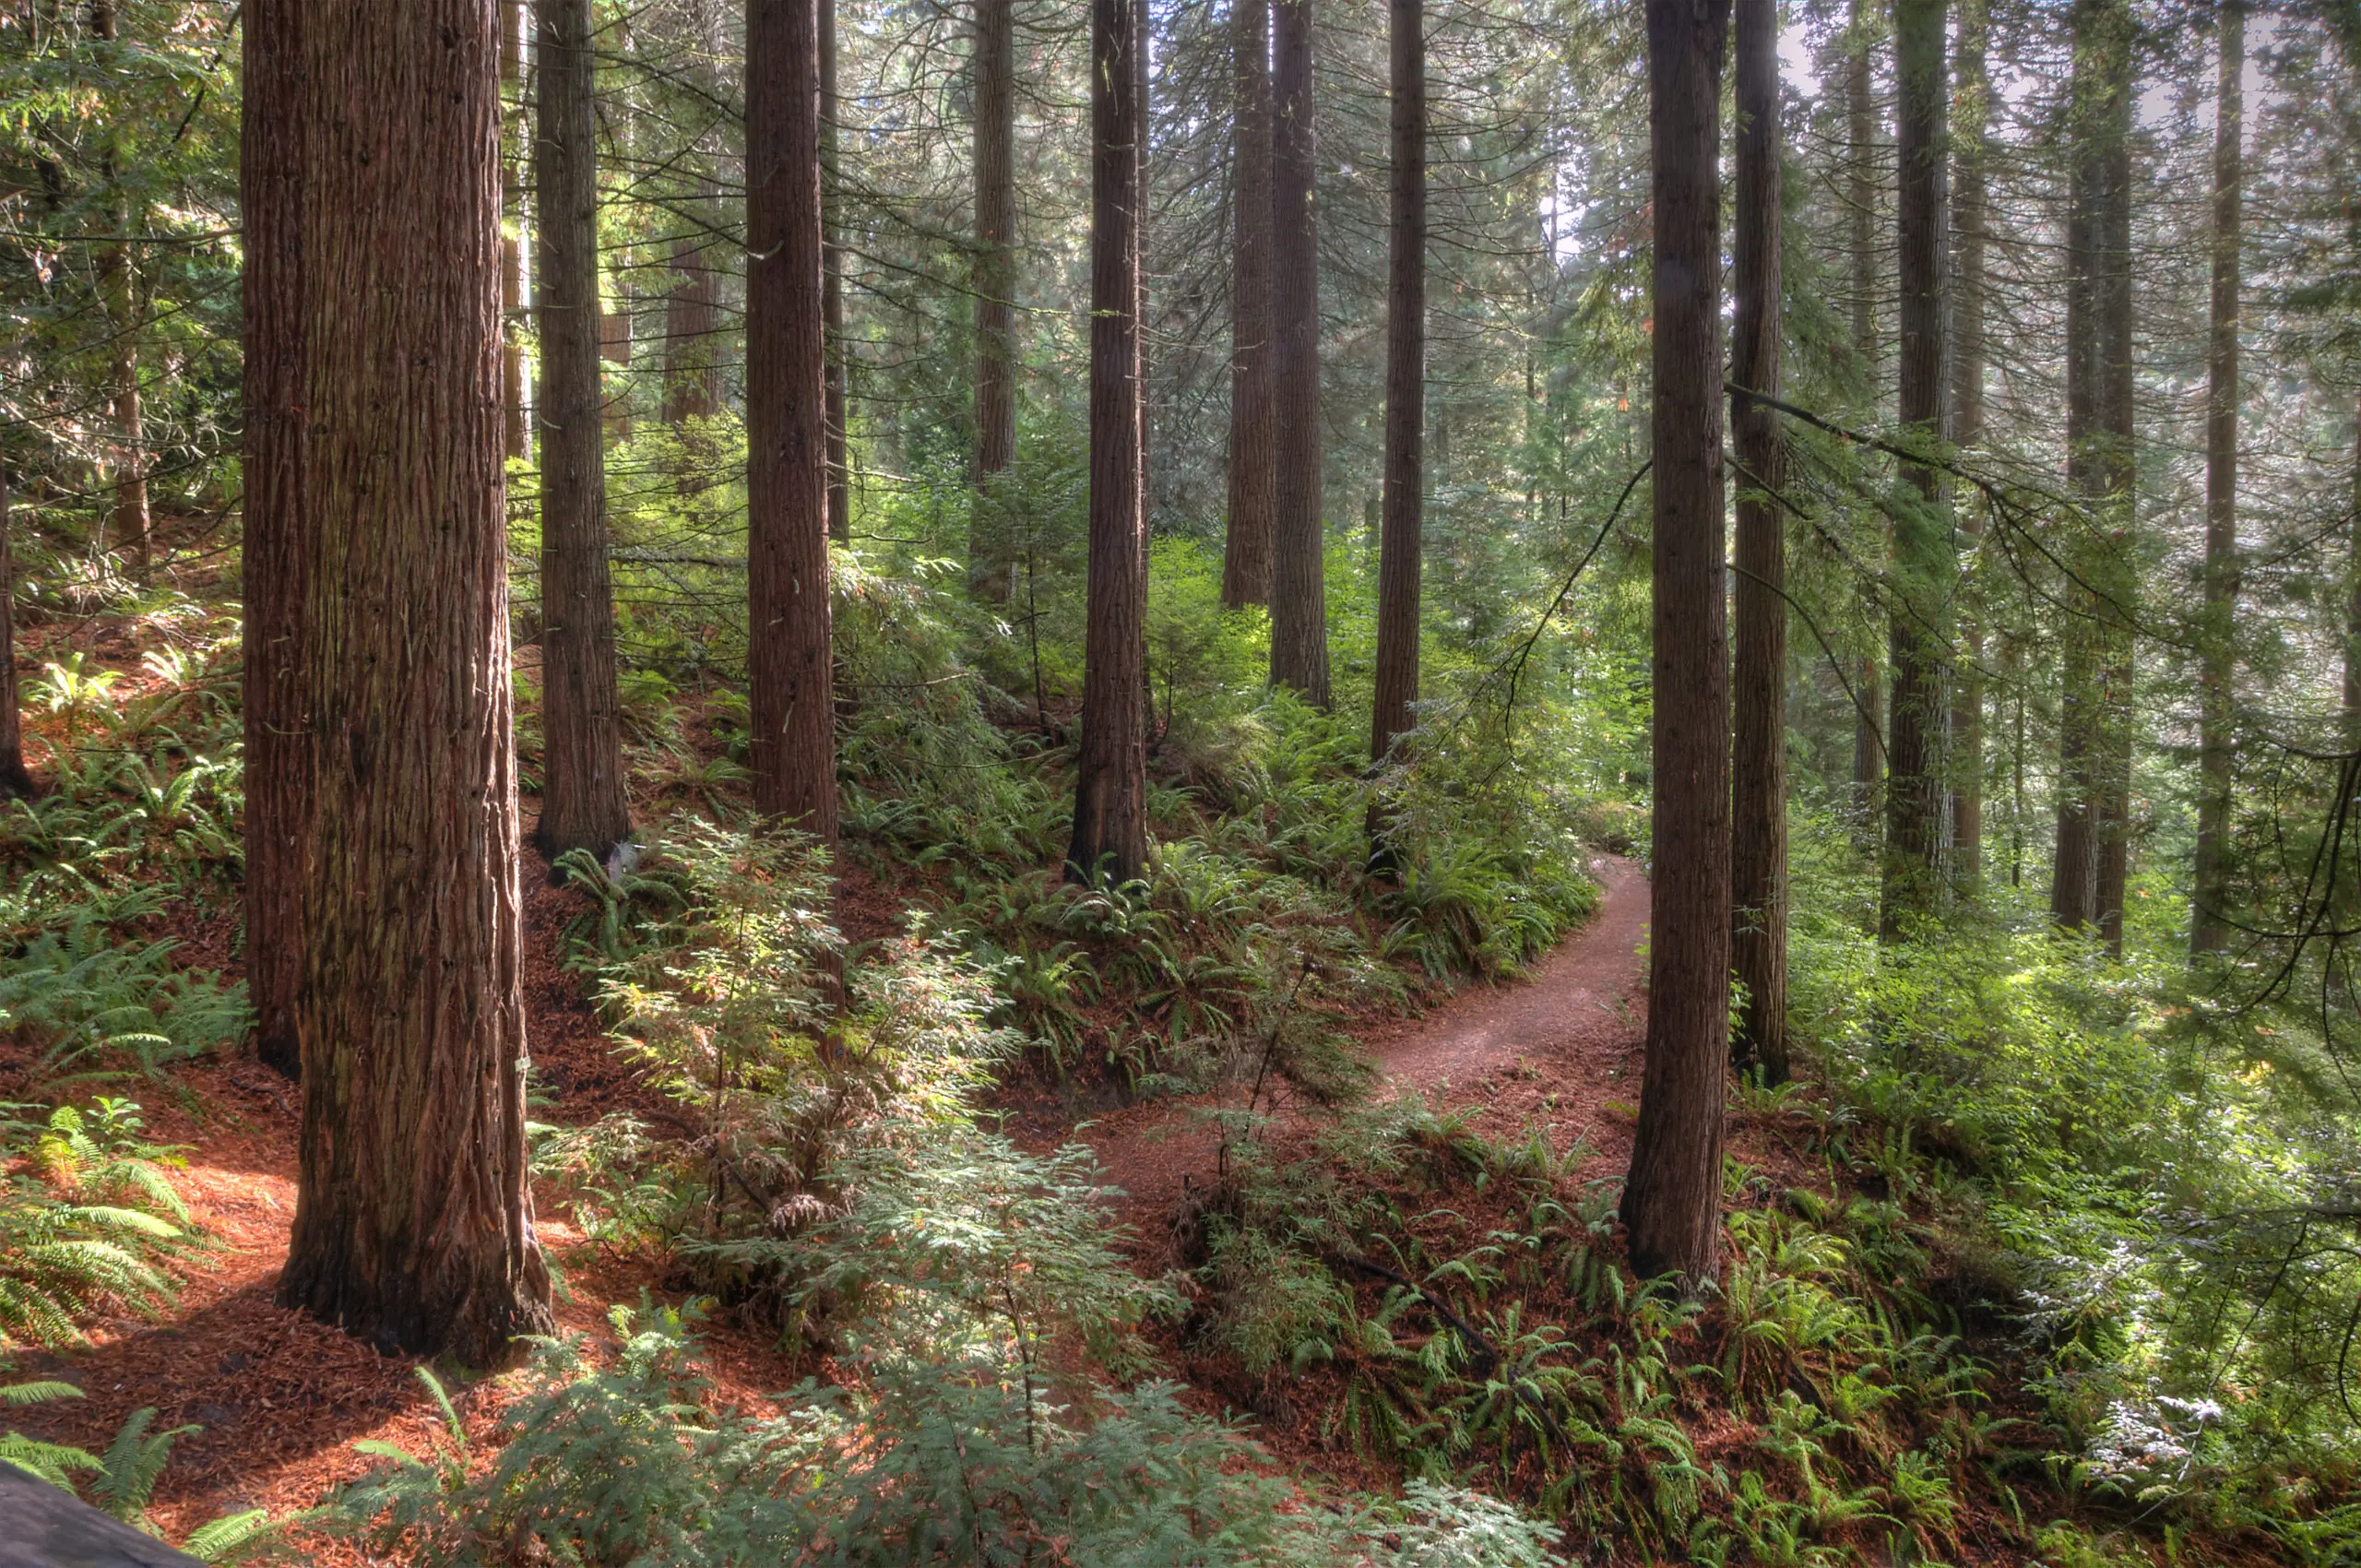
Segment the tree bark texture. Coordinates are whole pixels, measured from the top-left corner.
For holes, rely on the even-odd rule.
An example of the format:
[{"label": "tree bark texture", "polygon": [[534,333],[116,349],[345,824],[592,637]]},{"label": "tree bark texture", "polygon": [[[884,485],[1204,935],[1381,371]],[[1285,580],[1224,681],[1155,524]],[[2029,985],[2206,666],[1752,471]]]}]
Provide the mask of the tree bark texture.
[{"label": "tree bark texture", "polygon": [[[1957,569],[1947,499],[1938,469],[1927,464],[1906,464],[1892,532],[1899,596],[1890,617],[1886,826],[1880,892],[1880,938],[1896,941],[1940,905],[1950,821],[1944,752],[1949,711],[1945,686],[1946,627]],[[1895,12],[1898,187],[1897,211],[1899,321],[1897,412],[1908,441],[1938,445],[1943,437],[1947,137],[1946,0],[1896,0]]]},{"label": "tree bark texture", "polygon": [[[1952,444],[1964,452],[1981,445],[1985,432],[1986,308],[1987,225],[1986,149],[1989,112],[1988,0],[1960,0],[1952,155],[1953,265],[1948,289],[1952,312],[1950,410]],[[1984,630],[1973,603],[1984,529],[1982,509],[1970,505],[1959,519],[1969,554],[1961,575],[1969,602],[1962,614],[1959,637],[1963,654],[1952,683],[1952,866],[1955,885],[1969,891],[1981,880],[1985,761]]]},{"label": "tree bark texture", "polygon": [[1275,359],[1273,284],[1272,93],[1269,59],[1271,0],[1233,0],[1230,20],[1234,65],[1232,178],[1233,261],[1231,312],[1231,390],[1223,600],[1230,608],[1270,603],[1277,472],[1273,411]]},{"label": "tree bark texture", "polygon": [[1717,1277],[1727,1039],[1730,909],[1729,697],[1725,588],[1718,149],[1721,66],[1730,15],[1727,0],[1647,0],[1654,212],[1654,696],[1655,866],[1646,1057],[1633,1153],[1621,1205],[1633,1269],[1643,1278],[1677,1274],[1692,1289],[1710,1288]]},{"label": "tree bark texture", "polygon": [[2101,615],[2103,634],[2101,740],[2094,809],[2097,838],[2094,899],[2097,926],[2111,954],[2121,956],[2128,881],[2135,718],[2133,694],[2138,584],[2135,566],[2137,496],[2131,166],[2134,27],[2127,0],[2115,0],[2107,6],[2100,151],[2104,195],[2098,237],[2099,377],[2105,523]]},{"label": "tree bark texture", "polygon": [[[1746,469],[1737,507],[1732,792],[1732,968],[1745,991],[1733,1052],[1734,1063],[1757,1069],[1769,1084],[1786,1080],[1787,876],[1786,688],[1787,620],[1784,518],[1772,493],[1785,486],[1785,444],[1776,411],[1760,401],[1734,393],[1730,407],[1734,448]],[[1734,312],[1730,378],[1734,386],[1776,398],[1781,390],[1783,336],[1783,157],[1776,0],[1736,0]]]},{"label": "tree bark texture", "polygon": [[305,476],[307,284],[304,194],[307,148],[299,33],[308,0],[247,0],[241,27],[243,89],[240,172],[245,264],[243,270],[243,705],[245,786],[243,907],[246,977],[258,1058],[286,1077],[297,1077],[302,1063],[297,1015],[304,951],[302,901],[312,790],[305,623],[311,572]]},{"label": "tree bark texture", "polygon": [[[2244,11],[2242,0],[2223,0],[2218,12],[2217,111],[2213,156],[2213,206],[2209,336],[2206,471],[2207,516],[2201,683],[2200,781],[2191,932],[2192,954],[2218,954],[2227,949],[2225,852],[2232,812],[2235,608],[2239,589],[2237,493],[2241,274]],[[2347,709],[2354,706],[2348,674]]]},{"label": "tree bark texture", "polygon": [[522,189],[525,160],[521,148],[528,135],[524,106],[524,0],[499,0],[504,138],[501,255],[503,323],[502,361],[504,452],[509,457],[523,458],[530,456],[521,326],[526,292]]},{"label": "tree bark texture", "polygon": [[826,505],[830,540],[849,541],[849,503],[848,359],[844,294],[844,252],[840,237],[842,206],[839,170],[840,99],[837,70],[837,22],[835,0],[820,0],[820,116],[823,220],[824,398],[827,435]]},{"label": "tree bark texture", "polygon": [[604,476],[599,326],[596,73],[593,0],[534,0],[539,113],[534,144],[540,362],[543,785],[535,844],[550,861],[578,848],[602,857],[629,833],[629,805],[623,761]]},{"label": "tree bark texture", "polygon": [[5,464],[0,464],[0,801],[31,798],[36,790],[23,761],[20,710],[13,624],[13,562],[11,553],[9,517],[9,476]]},{"label": "tree bark texture", "polygon": [[[532,1231],[525,1158],[517,820],[506,588],[500,328],[498,23],[493,0],[269,0],[247,12],[248,42],[296,18],[292,67],[248,77],[247,95],[293,84],[301,192],[293,282],[260,296],[296,306],[292,416],[264,421],[265,469],[281,458],[270,443],[293,436],[304,512],[264,523],[265,540],[291,530],[307,562],[301,667],[313,802],[303,860],[302,982],[296,1010],[304,1095],[297,1208],[279,1297],[390,1351],[448,1352],[480,1367],[506,1359],[516,1336],[550,1330],[549,1281]],[[255,324],[269,367],[288,350],[268,315]],[[266,101],[266,125],[291,124]]]},{"label": "tree bark texture", "polygon": [[1426,350],[1426,145],[1428,120],[1423,18],[1420,0],[1390,0],[1391,154],[1386,396],[1371,749],[1372,764],[1385,764],[1395,738],[1412,729],[1419,683],[1422,490]]},{"label": "tree bark texture", "polygon": [[[1875,164],[1874,18],[1865,0],[1852,0],[1844,41],[1847,138],[1847,205],[1850,221],[1851,357],[1854,370],[1873,409],[1878,360],[1876,291],[1878,279],[1877,232],[1879,182]],[[1875,847],[1883,809],[1884,713],[1882,671],[1874,653],[1861,659],[1855,679],[1857,699],[1853,802],[1860,842]]]},{"label": "tree bark texture", "polygon": [[1272,0],[1275,21],[1273,190],[1274,403],[1275,439],[1275,505],[1273,541],[1270,678],[1323,709],[1331,701],[1324,600],[1324,544],[1315,195],[1314,67],[1311,0]]},{"label": "tree bark texture", "polygon": [[1137,60],[1143,10],[1129,0],[1091,0],[1092,199],[1089,424],[1090,470],[1084,691],[1079,725],[1076,796],[1066,872],[1076,880],[1123,882],[1143,875],[1146,862],[1144,620],[1146,595],[1140,399],[1141,145],[1145,124]]},{"label": "tree bark texture", "polygon": [[1016,556],[1007,539],[996,481],[1014,461],[1015,201],[1014,167],[1014,0],[975,0],[974,116],[975,234],[975,478],[979,488],[970,548],[970,583],[979,596],[994,602],[1005,601],[1013,590]]},{"label": "tree bark texture", "polygon": [[753,790],[755,808],[834,847],[836,820],[827,515],[818,0],[750,0],[747,11],[748,358],[750,674]]}]

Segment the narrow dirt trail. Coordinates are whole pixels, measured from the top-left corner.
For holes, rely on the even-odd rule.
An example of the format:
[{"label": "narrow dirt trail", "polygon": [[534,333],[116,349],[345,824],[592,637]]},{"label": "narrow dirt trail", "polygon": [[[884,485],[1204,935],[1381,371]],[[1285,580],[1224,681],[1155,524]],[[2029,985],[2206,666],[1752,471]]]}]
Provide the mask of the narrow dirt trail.
[{"label": "narrow dirt trail", "polygon": [[[1602,885],[1602,900],[1592,919],[1521,979],[1505,986],[1471,988],[1416,1018],[1390,1022],[1363,1036],[1365,1051],[1382,1078],[1376,1096],[1437,1095],[1445,1108],[1473,1108],[1477,1128],[1489,1135],[1521,1135],[1528,1126],[1542,1126],[1560,1153],[1580,1139],[1593,1151],[1580,1169],[1585,1178],[1614,1175],[1627,1166],[1644,1031],[1645,963],[1639,951],[1650,919],[1650,885],[1639,867],[1625,860],[1601,857],[1590,868]],[[1210,1187],[1217,1169],[1220,1138],[1204,1112],[1222,1102],[1158,1100],[1108,1115],[1077,1130],[1097,1154],[1145,1263],[1169,1253],[1172,1221],[1191,1194]]]}]

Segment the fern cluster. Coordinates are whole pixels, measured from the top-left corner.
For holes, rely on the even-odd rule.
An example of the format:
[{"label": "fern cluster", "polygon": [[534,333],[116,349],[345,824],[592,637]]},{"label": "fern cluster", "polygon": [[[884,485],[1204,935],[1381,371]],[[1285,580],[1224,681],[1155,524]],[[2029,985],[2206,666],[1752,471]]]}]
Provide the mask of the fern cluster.
[{"label": "fern cluster", "polygon": [[86,1111],[61,1106],[41,1123],[0,1119],[0,1158],[31,1168],[9,1170],[0,1183],[0,1353],[17,1346],[56,1346],[78,1341],[77,1319],[101,1309],[148,1314],[172,1297],[174,1285],[162,1265],[190,1245],[187,1210],[163,1172],[175,1152],[141,1142],[137,1110],[125,1101],[101,1099]]}]

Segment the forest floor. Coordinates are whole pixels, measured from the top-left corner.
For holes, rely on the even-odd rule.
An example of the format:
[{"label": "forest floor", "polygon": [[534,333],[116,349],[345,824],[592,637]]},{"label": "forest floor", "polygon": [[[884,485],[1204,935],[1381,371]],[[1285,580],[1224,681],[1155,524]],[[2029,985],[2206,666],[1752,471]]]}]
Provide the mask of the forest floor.
[{"label": "forest floor", "polygon": [[[171,1088],[134,1085],[153,1139],[183,1148],[187,1167],[173,1177],[207,1244],[185,1266],[179,1298],[155,1318],[99,1321],[83,1348],[19,1354],[15,1375],[72,1382],[86,1397],[10,1412],[10,1425],[46,1439],[101,1449],[134,1409],[155,1407],[157,1431],[186,1426],[156,1492],[152,1516],[174,1538],[220,1514],[255,1507],[297,1512],[377,1464],[352,1445],[372,1439],[423,1453],[443,1432],[410,1358],[383,1354],[274,1301],[295,1205],[299,1091],[249,1058],[180,1068]],[[1595,1151],[1585,1179],[1616,1174],[1627,1158],[1644,1024],[1643,943],[1650,898],[1645,875],[1626,861],[1596,862],[1605,894],[1596,916],[1518,981],[1467,988],[1418,1016],[1372,1022],[1359,1040],[1385,1095],[1418,1092],[1449,1106],[1481,1106],[1476,1127],[1492,1136],[1544,1125],[1560,1150],[1582,1139]],[[1171,1240],[1221,1161],[1220,1135],[1203,1099],[1155,1099],[1078,1123],[1032,1097],[1009,1129],[1025,1142],[1047,1146],[1080,1135],[1099,1155],[1142,1271],[1161,1275],[1176,1262]],[[611,1050],[577,976],[559,967],[580,896],[540,885],[540,861],[529,858],[525,991],[535,1055],[536,1119],[573,1124],[656,1099]],[[584,1239],[555,1203],[540,1204],[537,1227],[561,1278],[560,1329],[603,1334],[610,1308],[667,1288],[659,1263],[608,1253]],[[723,1403],[753,1406],[801,1378],[762,1328],[718,1314],[701,1336]],[[197,926],[174,922],[183,961],[235,971],[226,915]],[[446,1376],[472,1434],[481,1436],[514,1390],[506,1377],[467,1384]],[[0,1041],[0,1101],[22,1097],[34,1063]],[[1267,1101],[1277,1146],[1311,1125],[1309,1107]],[[362,1561],[343,1542],[306,1541],[306,1555],[325,1562]],[[852,925],[873,926],[877,889],[855,889]],[[1217,1372],[1191,1402],[1213,1410],[1228,1404]]]}]

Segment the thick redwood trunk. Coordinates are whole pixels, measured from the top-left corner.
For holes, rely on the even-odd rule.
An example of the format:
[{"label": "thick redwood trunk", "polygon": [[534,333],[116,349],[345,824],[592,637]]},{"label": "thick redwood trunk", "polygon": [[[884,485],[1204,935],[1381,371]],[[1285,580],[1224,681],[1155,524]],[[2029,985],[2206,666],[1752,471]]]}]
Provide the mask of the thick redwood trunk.
[{"label": "thick redwood trunk", "polygon": [[13,627],[13,564],[10,546],[9,503],[9,476],[4,464],[0,466],[0,801],[30,798],[36,790],[23,762],[20,713]]},{"label": "thick redwood trunk", "polygon": [[[1880,891],[1880,936],[1896,941],[1936,910],[1940,896],[1949,817],[1944,754],[1948,715],[1944,632],[1956,571],[1947,499],[1936,468],[1910,463],[1902,475],[1908,493],[1893,525],[1894,562],[1902,595],[1890,622],[1887,815]],[[1936,445],[1943,435],[1945,217],[1947,90],[1945,0],[1898,0],[1894,12],[1897,77],[1899,365],[1897,411],[1908,441]]]},{"label": "thick redwood trunk", "polygon": [[247,0],[242,24],[243,99],[240,170],[245,264],[243,269],[243,627],[245,789],[243,906],[246,976],[259,1059],[290,1078],[302,1064],[296,1016],[304,947],[301,903],[311,797],[304,616],[309,583],[304,439],[306,296],[304,190],[306,133],[300,116],[302,83],[298,32],[308,0]]},{"label": "thick redwood trunk", "polygon": [[[1961,0],[1957,36],[1957,82],[1954,94],[1953,267],[1947,292],[1952,303],[1951,421],[1952,442],[1964,452],[1982,445],[1985,428],[1987,187],[1984,155],[1989,110],[1987,0]],[[1959,641],[1964,654],[1952,683],[1952,880],[1964,892],[1981,881],[1985,754],[1984,632],[1972,601],[1963,613]],[[1983,509],[1970,505],[1959,519],[1969,554],[1964,584],[1972,600],[1984,527]]]},{"label": "thick redwood trunk", "polygon": [[523,0],[496,0],[500,15],[504,137],[502,275],[503,335],[502,362],[504,450],[508,457],[521,458],[530,456],[521,326],[526,292],[523,234],[522,173],[525,161],[521,149],[527,137],[523,88]]},{"label": "thick redwood trunk", "polygon": [[[298,1203],[279,1297],[388,1350],[451,1354],[481,1367],[507,1358],[516,1336],[550,1329],[549,1281],[532,1234],[525,1158],[517,820],[508,641],[500,348],[498,23],[492,0],[421,0],[396,7],[358,0],[270,0],[247,11],[248,48],[267,54],[285,42],[267,35],[298,16],[292,67],[248,76],[248,113],[299,138],[302,179],[294,296],[294,415],[264,422],[264,452],[293,436],[304,511],[262,521],[263,540],[291,532],[314,569],[304,587],[301,671],[314,807],[303,860],[303,975],[295,1010],[304,1080]],[[249,318],[268,365],[286,364],[281,320]],[[291,84],[298,94],[292,119],[254,95]]]},{"label": "thick redwood trunk", "polygon": [[840,101],[837,84],[837,27],[835,0],[820,0],[820,104],[823,183],[823,316],[825,339],[824,398],[827,434],[826,503],[830,540],[849,541],[849,472],[848,457],[848,355],[843,282],[844,255],[839,237],[841,197],[838,164]]},{"label": "thick redwood trunk", "polygon": [[1273,559],[1270,678],[1323,708],[1331,699],[1325,617],[1319,322],[1314,175],[1316,163],[1311,0],[1272,0],[1275,18],[1273,264],[1275,354],[1274,374],[1276,479]]},{"label": "thick redwood trunk", "polygon": [[629,833],[629,807],[622,755],[604,479],[599,327],[596,75],[592,0],[534,0],[539,119],[534,138],[539,276],[541,552],[543,795],[535,844],[551,860],[577,848],[602,857]]},{"label": "thick redwood trunk", "polygon": [[1144,9],[1126,0],[1092,0],[1092,302],[1089,405],[1090,478],[1085,676],[1079,735],[1076,798],[1066,872],[1078,880],[1123,882],[1143,874],[1146,859],[1144,629],[1145,576],[1140,344],[1142,83],[1136,59]]},{"label": "thick redwood trunk", "polygon": [[1730,914],[1729,695],[1726,620],[1718,158],[1721,66],[1729,17],[1728,0],[1647,0],[1654,206],[1654,656],[1655,895],[1645,1067],[1631,1164],[1621,1204],[1633,1269],[1643,1278],[1677,1273],[1691,1289],[1709,1289],[1717,1279],[1727,1039]]},{"label": "thick redwood trunk", "polygon": [[[1784,518],[1773,493],[1785,485],[1785,444],[1775,411],[1742,395],[1733,395],[1730,407],[1735,454],[1745,467],[1737,510],[1733,699],[1735,717],[1732,805],[1732,968],[1746,992],[1732,1051],[1734,1063],[1756,1068],[1770,1084],[1786,1080],[1787,878],[1786,690],[1787,620]],[[1731,383],[1775,398],[1780,393],[1782,367],[1782,135],[1776,0],[1737,0],[1735,10],[1736,209]]]},{"label": "thick redwood trunk", "polygon": [[746,43],[748,227],[747,384],[751,702],[755,808],[834,845],[836,821],[827,514],[818,7],[816,0],[749,0]]},{"label": "thick redwood trunk", "polygon": [[1277,473],[1273,412],[1275,356],[1271,251],[1273,230],[1270,0],[1233,0],[1231,20],[1234,75],[1232,171],[1233,263],[1231,313],[1231,391],[1223,600],[1230,608],[1270,602]]},{"label": "thick redwood trunk", "polygon": [[1397,736],[1412,729],[1419,680],[1425,345],[1426,148],[1428,119],[1421,0],[1392,0],[1390,10],[1392,89],[1387,368],[1379,588],[1371,749],[1372,764],[1384,764]]},{"label": "thick redwood trunk", "polygon": [[1014,461],[1014,0],[976,0],[974,74],[975,282],[975,477],[979,489],[970,544],[969,578],[974,591],[989,600],[1004,602],[1013,589],[1014,562],[994,480]]},{"label": "thick redwood trunk", "polygon": [[[2238,592],[2237,468],[2241,267],[2244,14],[2242,0],[2225,0],[2219,9],[2207,422],[2207,517],[2201,698],[2200,783],[2191,941],[2192,954],[2220,953],[2227,948],[2225,852],[2232,810],[2232,739],[2235,608]],[[2349,659],[2347,708],[2353,706]]]}]

